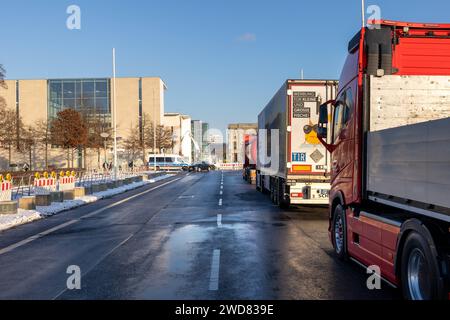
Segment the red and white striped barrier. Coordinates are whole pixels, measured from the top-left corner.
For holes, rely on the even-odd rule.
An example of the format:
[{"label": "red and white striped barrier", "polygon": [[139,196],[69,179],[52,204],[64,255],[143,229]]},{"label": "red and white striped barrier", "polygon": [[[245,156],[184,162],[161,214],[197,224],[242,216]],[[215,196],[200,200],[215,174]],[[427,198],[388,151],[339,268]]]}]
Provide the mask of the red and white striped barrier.
[{"label": "red and white striped barrier", "polygon": [[11,181],[2,181],[1,184],[0,201],[11,201],[12,199],[12,185]]},{"label": "red and white striped barrier", "polygon": [[242,170],[243,168],[243,164],[239,163],[221,163],[223,164],[219,164],[219,169],[222,170]]},{"label": "red and white striped barrier", "polygon": [[56,187],[57,187],[55,178],[41,178],[39,179],[35,179],[34,182],[34,186],[35,192],[37,195],[41,195],[48,194],[51,192],[56,191]]},{"label": "red and white striped barrier", "polygon": [[63,191],[74,190],[75,188],[75,177],[73,176],[69,176],[71,177],[60,177],[59,180],[59,184],[58,189],[59,191]]}]

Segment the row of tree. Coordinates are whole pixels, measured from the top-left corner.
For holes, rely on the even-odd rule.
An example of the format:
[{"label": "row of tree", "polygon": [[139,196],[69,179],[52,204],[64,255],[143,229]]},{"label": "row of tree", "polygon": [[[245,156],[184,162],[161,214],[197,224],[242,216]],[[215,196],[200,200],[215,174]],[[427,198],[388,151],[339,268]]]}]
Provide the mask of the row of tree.
[{"label": "row of tree", "polygon": [[[98,162],[100,165],[100,157],[102,148],[110,147],[112,142],[112,137],[113,131],[110,123],[106,122],[97,116],[89,113],[88,110],[79,112],[72,109],[66,109],[57,113],[57,117],[47,125],[48,130],[44,144],[49,143],[61,147],[67,150],[68,163],[70,159],[73,167],[74,153],[82,150],[85,155],[87,149],[97,149]],[[150,118],[145,114],[138,125],[131,128],[128,136],[119,145],[127,152],[127,160],[134,163],[136,159],[141,158],[144,165],[148,162],[147,151],[150,150],[155,153],[161,153],[163,149],[173,148],[173,133],[171,129],[160,125],[155,128],[152,122],[145,120]],[[102,133],[106,133],[107,138],[102,137]],[[44,136],[42,130],[39,135]]]},{"label": "row of tree", "polygon": [[[75,154],[83,153],[85,162],[81,165],[86,168],[86,155],[89,148],[97,151],[98,165],[101,166],[101,152],[103,148],[107,148],[111,146],[113,130],[111,124],[99,115],[93,114],[87,107],[80,110],[66,109],[58,112],[55,118],[50,120],[39,120],[33,125],[25,125],[15,109],[8,108],[4,99],[0,95],[0,147],[8,150],[8,161],[11,166],[13,150],[29,155],[29,165],[32,165],[33,150],[36,148],[43,149],[45,167],[49,167],[49,151],[51,147],[58,147],[66,150],[68,167],[74,167]],[[137,159],[142,159],[143,164],[147,164],[147,150],[151,150],[156,153],[160,153],[162,149],[173,148],[173,133],[171,129],[161,126],[154,127],[148,116],[144,115],[137,125],[130,129],[128,137],[121,142],[121,146],[126,152],[128,161],[133,162]],[[0,87],[7,88],[4,80],[5,70],[0,64]]]},{"label": "row of tree", "polygon": [[140,155],[143,163],[147,163],[147,150],[150,150],[154,153],[160,153],[164,150],[173,149],[173,134],[172,129],[159,125],[154,128],[153,122],[147,119],[151,119],[145,114],[144,114],[139,124],[132,128],[131,128],[129,136],[123,141],[123,148],[127,151],[129,159],[137,159]]}]

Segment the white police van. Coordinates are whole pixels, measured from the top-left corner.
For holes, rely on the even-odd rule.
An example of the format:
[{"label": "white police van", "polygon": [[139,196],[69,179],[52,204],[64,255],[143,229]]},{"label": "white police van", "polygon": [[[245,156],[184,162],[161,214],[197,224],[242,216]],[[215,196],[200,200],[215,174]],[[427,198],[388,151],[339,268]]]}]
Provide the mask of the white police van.
[{"label": "white police van", "polygon": [[161,154],[150,154],[148,164],[149,167],[155,167],[159,170],[185,170],[188,168],[189,164],[184,157],[179,155]]}]

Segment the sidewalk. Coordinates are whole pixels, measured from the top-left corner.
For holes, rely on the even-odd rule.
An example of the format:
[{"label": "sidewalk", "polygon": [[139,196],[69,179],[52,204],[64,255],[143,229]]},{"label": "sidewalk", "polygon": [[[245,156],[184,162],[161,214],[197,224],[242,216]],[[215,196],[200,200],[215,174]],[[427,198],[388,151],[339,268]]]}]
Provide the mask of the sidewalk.
[{"label": "sidewalk", "polygon": [[59,203],[54,203],[47,207],[37,207],[36,210],[28,210],[18,209],[18,213],[13,215],[0,215],[0,232],[26,223],[52,216],[56,214],[76,208],[93,202],[129,191],[150,184],[172,177],[174,174],[168,174],[160,176],[141,182],[137,182],[120,187],[101,192],[95,193],[91,195],[81,197],[74,200],[66,201]]}]

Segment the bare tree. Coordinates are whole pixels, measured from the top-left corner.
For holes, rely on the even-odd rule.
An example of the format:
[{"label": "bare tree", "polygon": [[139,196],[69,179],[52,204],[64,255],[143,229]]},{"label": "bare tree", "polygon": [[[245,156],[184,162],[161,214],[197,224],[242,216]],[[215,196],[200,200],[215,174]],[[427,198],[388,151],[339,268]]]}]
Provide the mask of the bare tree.
[{"label": "bare tree", "polygon": [[48,167],[48,155],[49,147],[51,144],[50,123],[46,120],[37,120],[36,123],[34,127],[34,131],[36,140],[36,145],[38,145],[43,146],[44,152],[44,163],[46,170]]},{"label": "bare tree", "polygon": [[124,140],[123,145],[128,154],[129,161],[133,161],[140,155],[144,165],[148,163],[147,150],[151,150],[155,153],[161,153],[162,149],[168,149],[172,147],[172,130],[161,125],[156,127],[156,142],[154,139],[154,133],[153,124],[149,122],[143,121],[141,124],[131,128],[129,132],[129,136]]},{"label": "bare tree", "polygon": [[74,151],[84,147],[87,143],[88,139],[88,129],[80,113],[72,109],[68,109],[58,112],[57,117],[51,121],[50,130],[52,144],[59,146],[67,150],[67,166],[70,167],[70,160],[72,160],[72,168],[73,166]]},{"label": "bare tree", "polygon": [[[91,115],[85,119],[85,121],[88,131],[88,140],[86,146],[88,148],[94,149],[97,151],[97,155],[98,167],[101,168],[101,150],[106,148],[111,143],[112,129],[109,123],[103,121],[100,117],[95,115]],[[109,138],[103,138],[101,134],[107,134]]]},{"label": "bare tree", "polygon": [[[151,123],[146,130],[147,131],[145,135],[147,139],[148,147],[153,149],[153,152],[156,153],[156,152],[161,153],[163,149],[168,149],[172,148],[173,140],[173,134],[171,129],[162,125],[157,125],[155,130],[153,128],[153,123]],[[156,146],[154,146],[154,138],[155,132],[156,130]]]},{"label": "bare tree", "polygon": [[[101,135],[103,133],[107,133],[110,137],[112,128],[109,123],[108,123],[102,119],[101,115],[97,114],[93,112],[94,108],[88,105],[86,105],[82,102],[80,107],[79,112],[85,124],[87,131],[87,143],[83,146],[84,160],[84,167],[87,167],[86,162],[87,149],[95,149],[97,152],[97,165],[99,169],[101,165],[100,162],[101,155],[101,151],[105,146],[105,141],[106,143],[110,142],[110,138],[105,140]],[[81,101],[84,101],[80,96]]]},{"label": "bare tree", "polygon": [[[127,155],[127,161],[130,162],[135,162],[136,158],[138,158],[142,151],[142,136],[140,133],[139,125],[134,127],[130,128],[129,134],[127,138],[122,143],[123,147],[126,151]],[[144,161],[144,165],[148,162]],[[144,154],[144,160],[145,158],[145,152]]]},{"label": "bare tree", "polygon": [[[124,140],[123,145],[128,154],[128,161],[134,161],[140,155],[143,163],[146,165],[149,159],[147,157],[147,150],[151,150],[155,153],[161,153],[162,149],[167,149],[171,148],[173,143],[172,138],[173,134],[171,129],[158,124],[155,131],[154,128],[153,122],[148,115],[144,114],[139,124],[131,128],[130,129],[128,138]],[[156,139],[154,139],[155,135],[156,130]]]},{"label": "bare tree", "polygon": [[[14,109],[9,109],[4,98],[0,96],[0,138],[1,148],[8,150],[8,166],[11,166],[12,160],[12,150],[15,148],[20,151],[21,144],[20,143],[20,134],[23,127],[23,123],[21,118]],[[0,88],[7,88],[6,84],[4,80],[6,72],[3,66],[0,63]]]},{"label": "bare tree", "polygon": [[38,142],[38,137],[37,132],[35,127],[30,126],[25,128],[21,128],[20,133],[20,140],[19,144],[20,148],[20,151],[26,152],[28,153],[29,167],[30,170],[33,170],[33,159],[32,152],[33,154],[33,149]]},{"label": "bare tree", "polygon": [[12,150],[15,148],[20,149],[19,137],[18,133],[23,126],[21,118],[17,115],[16,111],[5,107],[0,109],[0,137],[1,147],[8,150],[8,165],[10,166],[12,162]]}]

